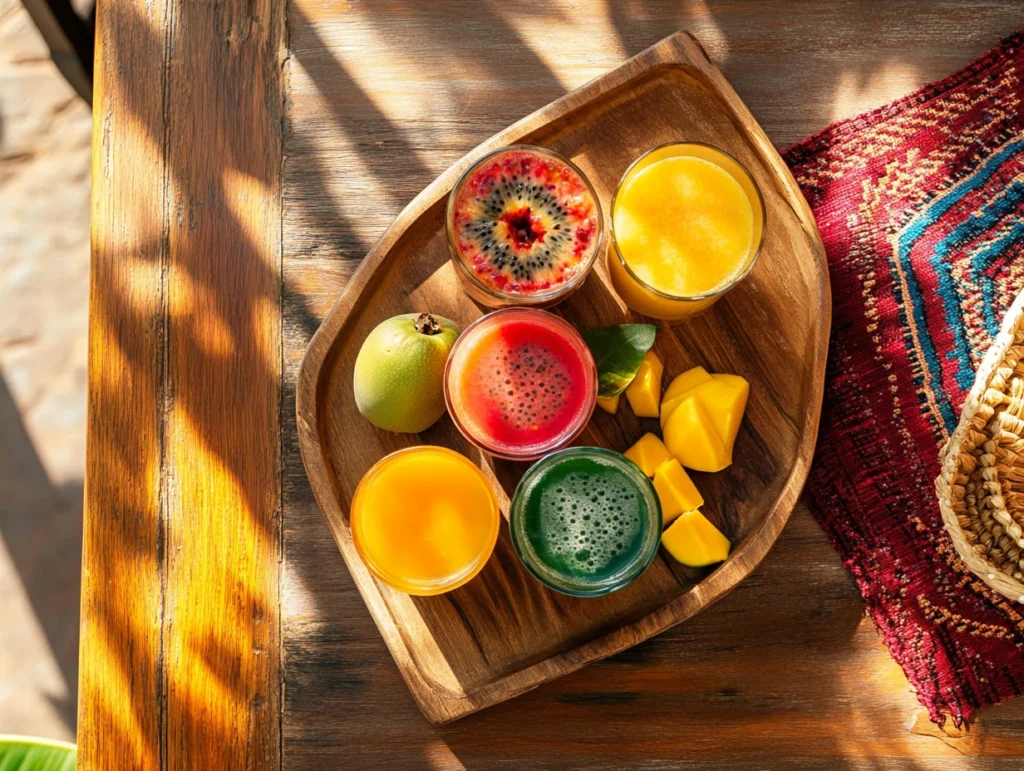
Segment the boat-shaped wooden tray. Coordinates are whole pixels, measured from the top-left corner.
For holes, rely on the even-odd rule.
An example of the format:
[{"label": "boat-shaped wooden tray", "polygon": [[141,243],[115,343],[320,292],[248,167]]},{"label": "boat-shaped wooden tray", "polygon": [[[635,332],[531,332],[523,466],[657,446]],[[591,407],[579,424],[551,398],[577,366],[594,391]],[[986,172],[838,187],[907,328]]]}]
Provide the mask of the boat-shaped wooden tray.
[{"label": "boat-shaped wooden tray", "polygon": [[[413,200],[371,250],[309,346],[301,371],[296,402],[302,454],[314,492],[355,582],[420,707],[432,723],[447,722],[509,698],[658,634],[718,600],[751,572],[777,538],[806,480],[818,426],[831,307],[824,251],[808,207],[786,167],[757,123],[693,36],[679,32],[491,138],[456,163]],[[704,512],[730,537],[735,549],[725,564],[704,571],[682,567],[663,552],[641,578],[622,591],[597,599],[576,599],[551,592],[526,573],[504,527],[493,556],[477,578],[445,596],[414,597],[395,592],[369,575],[352,544],[347,510],[359,479],[381,457],[403,447],[422,443],[449,446],[477,461],[499,488],[503,509],[526,465],[492,460],[467,443],[446,416],[422,435],[399,435],[378,430],[358,414],[352,392],[353,363],[363,339],[379,322],[395,314],[429,310],[466,325],[483,313],[463,292],[449,259],[444,226],[444,203],[459,174],[487,150],[517,142],[549,146],[575,161],[593,182],[606,212],[617,182],[632,160],[652,146],[679,139],[706,141],[732,153],[749,169],[764,194],[767,216],[766,238],[760,259],[748,279],[700,318],[660,330],[655,347],[669,376],[699,364],[714,372],[739,373],[751,382],[750,400],[730,468],[717,474],[693,474],[706,502]],[[638,320],[611,290],[603,258],[582,289],[554,310],[581,328]],[[623,450],[658,422],[635,418],[625,403],[615,417],[599,411],[576,443]]]}]

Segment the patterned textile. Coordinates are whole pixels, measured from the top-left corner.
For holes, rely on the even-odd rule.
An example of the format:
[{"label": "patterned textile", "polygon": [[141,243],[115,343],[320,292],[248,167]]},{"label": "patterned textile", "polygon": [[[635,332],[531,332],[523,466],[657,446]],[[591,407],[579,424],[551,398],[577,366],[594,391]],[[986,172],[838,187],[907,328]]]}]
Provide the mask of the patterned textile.
[{"label": "patterned textile", "polygon": [[874,622],[935,722],[950,716],[958,726],[978,708],[1024,694],[1024,607],[1001,598],[965,569],[944,532],[934,491],[940,448],[954,429],[977,368],[1015,295],[1024,287],[1024,85],[1024,33],[1018,33],[960,72],[876,111],[836,124],[783,153],[814,212],[827,251],[833,297],[833,323],[819,441],[805,497],[858,584]]}]

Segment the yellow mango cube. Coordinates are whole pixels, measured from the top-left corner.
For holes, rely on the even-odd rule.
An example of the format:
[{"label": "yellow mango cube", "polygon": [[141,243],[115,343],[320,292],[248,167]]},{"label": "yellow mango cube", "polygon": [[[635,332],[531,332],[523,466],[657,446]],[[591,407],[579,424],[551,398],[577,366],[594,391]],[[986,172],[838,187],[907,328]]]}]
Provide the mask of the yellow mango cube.
[{"label": "yellow mango cube", "polygon": [[686,371],[674,378],[663,396],[660,414],[660,424],[663,429],[672,411],[680,404],[682,400],[696,388],[712,380],[712,377],[703,367],[699,366]]},{"label": "yellow mango cube", "polygon": [[664,442],[670,453],[685,467],[701,471],[714,472],[726,468],[731,462],[731,457],[696,395],[692,394],[679,403],[666,423],[663,433]]},{"label": "yellow mango cube", "polygon": [[749,394],[749,382],[737,375],[722,374],[712,376],[711,380],[698,386],[693,393],[709,416],[716,431],[722,440],[730,459],[735,441],[745,410]]},{"label": "yellow mango cube", "polygon": [[665,462],[671,460],[672,456],[661,439],[652,433],[646,433],[632,446],[623,454],[633,462],[649,477],[655,476],[656,470]]},{"label": "yellow mango cube", "polygon": [[689,476],[676,459],[672,458],[659,466],[654,475],[653,483],[661,504],[664,525],[668,525],[680,515],[685,512],[694,510],[703,505],[704,500]]},{"label": "yellow mango cube", "polygon": [[657,418],[659,414],[659,406],[661,391],[661,380],[663,372],[663,364],[653,351],[648,351],[635,378],[625,391],[629,403],[636,417],[644,417]]},{"label": "yellow mango cube", "polygon": [[666,403],[672,399],[682,395],[712,378],[703,367],[698,366],[686,371],[675,377],[666,390],[662,402]]},{"label": "yellow mango cube", "polygon": [[685,394],[669,399],[667,391],[661,409],[660,421],[663,430],[676,407],[688,396],[695,396],[710,418],[730,457],[749,396],[749,382],[740,376],[728,374],[710,375],[708,380],[700,383]]},{"label": "yellow mango cube", "polygon": [[660,425],[663,430],[668,420],[672,413],[679,404],[691,394],[692,389],[686,393],[674,397],[670,399],[663,400],[660,412]]},{"label": "yellow mango cube", "polygon": [[598,396],[596,402],[597,406],[606,412],[613,415],[616,414],[619,405],[621,394],[617,394],[610,397],[604,397]]},{"label": "yellow mango cube", "polygon": [[708,520],[697,510],[682,513],[662,535],[661,542],[665,548],[678,562],[691,567],[702,567],[723,561],[728,557],[731,547],[729,540]]}]

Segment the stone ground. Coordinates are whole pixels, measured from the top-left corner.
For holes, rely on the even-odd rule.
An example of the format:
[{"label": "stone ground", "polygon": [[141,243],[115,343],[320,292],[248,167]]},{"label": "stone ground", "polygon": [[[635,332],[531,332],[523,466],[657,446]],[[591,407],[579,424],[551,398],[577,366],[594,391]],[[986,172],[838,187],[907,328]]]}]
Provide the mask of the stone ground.
[{"label": "stone ground", "polygon": [[39,34],[18,0],[0,0],[0,732],[75,739],[82,504],[85,438],[86,345],[89,253],[90,110],[58,73]]}]

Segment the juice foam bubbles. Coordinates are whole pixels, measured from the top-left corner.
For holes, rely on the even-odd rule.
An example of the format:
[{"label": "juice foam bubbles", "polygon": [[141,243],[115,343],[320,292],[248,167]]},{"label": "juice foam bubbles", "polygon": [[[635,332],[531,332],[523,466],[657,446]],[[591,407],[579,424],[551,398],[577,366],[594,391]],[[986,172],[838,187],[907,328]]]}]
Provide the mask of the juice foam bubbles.
[{"label": "juice foam bubbles", "polygon": [[515,492],[510,513],[510,526],[513,542],[524,564],[541,582],[558,591],[575,596],[599,596],[624,587],[641,575],[657,553],[662,521],[660,505],[650,481],[637,466],[621,455],[602,448],[574,447],[548,455],[528,471]]},{"label": "juice foam bubbles", "polygon": [[517,460],[534,459],[567,444],[582,431],[596,406],[597,372],[592,355],[577,331],[565,321],[547,312],[533,309],[506,309],[486,315],[468,327],[452,349],[445,376],[445,395],[449,413],[462,434],[477,446],[494,456]]},{"label": "juice foam bubbles", "polygon": [[527,533],[539,557],[554,569],[568,574],[593,577],[613,574],[634,558],[641,545],[643,519],[642,502],[634,484],[626,478],[589,467],[588,463],[582,462],[553,469],[545,479],[542,489],[531,491],[526,512]]}]

